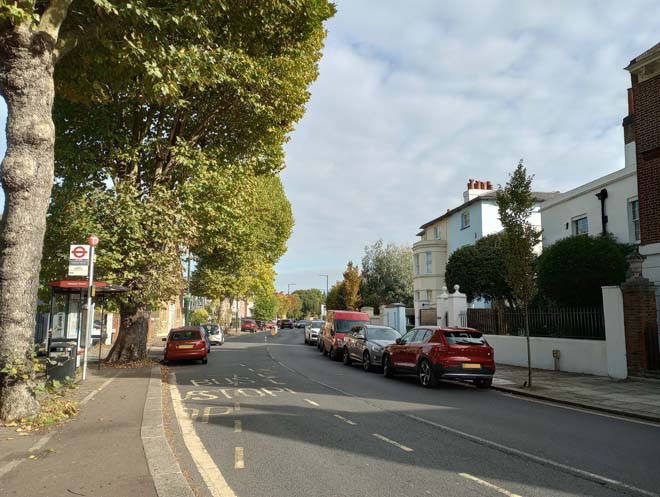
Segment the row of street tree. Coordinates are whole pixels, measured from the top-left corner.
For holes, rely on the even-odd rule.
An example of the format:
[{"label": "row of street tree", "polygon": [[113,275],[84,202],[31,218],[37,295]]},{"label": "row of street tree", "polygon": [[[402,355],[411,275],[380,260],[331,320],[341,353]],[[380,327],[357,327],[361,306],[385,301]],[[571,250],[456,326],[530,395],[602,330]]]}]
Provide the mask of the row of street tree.
[{"label": "row of street tree", "polygon": [[194,284],[199,294],[215,298],[273,292],[273,265],[283,252],[294,221],[277,173],[284,168],[283,144],[304,111],[310,85],[315,79],[325,33],[322,23],[334,14],[334,6],[326,0],[274,0],[269,2],[142,0],[131,1],[94,0],[72,4],[72,0],[0,2],[0,94],[8,105],[7,152],[2,165],[2,183],[7,197],[0,236],[0,420],[11,420],[31,416],[37,411],[32,364],[34,323],[39,282],[64,275],[69,243],[83,241],[90,232],[99,235],[97,276],[130,289],[120,301],[121,331],[109,358],[119,363],[146,356],[146,310],[183,292],[182,257],[190,252],[197,263]]}]

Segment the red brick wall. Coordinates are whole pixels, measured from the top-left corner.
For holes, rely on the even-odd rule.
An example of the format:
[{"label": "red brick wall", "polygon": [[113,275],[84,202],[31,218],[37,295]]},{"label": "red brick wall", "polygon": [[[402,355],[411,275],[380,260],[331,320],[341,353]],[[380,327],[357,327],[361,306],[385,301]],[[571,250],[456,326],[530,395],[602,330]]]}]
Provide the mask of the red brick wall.
[{"label": "red brick wall", "polygon": [[656,369],[658,365],[657,322],[655,294],[654,288],[647,280],[639,278],[625,282],[622,286],[626,348],[628,371],[630,375],[642,375],[647,371]]},{"label": "red brick wall", "polygon": [[639,84],[636,75],[632,75],[632,80],[634,103],[635,136],[637,156],[638,191],[640,214],[641,244],[660,243],[660,81],[660,74]]}]

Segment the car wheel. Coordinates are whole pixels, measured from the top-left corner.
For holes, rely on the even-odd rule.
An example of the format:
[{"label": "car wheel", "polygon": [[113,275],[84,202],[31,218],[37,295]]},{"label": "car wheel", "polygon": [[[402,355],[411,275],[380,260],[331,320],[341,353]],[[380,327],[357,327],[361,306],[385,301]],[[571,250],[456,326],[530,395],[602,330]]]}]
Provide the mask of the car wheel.
[{"label": "car wheel", "polygon": [[350,366],[352,362],[351,357],[350,359],[350,354],[347,348],[344,348],[343,351],[343,364],[347,366]]},{"label": "car wheel", "polygon": [[476,379],[475,378],[474,383],[477,388],[483,389],[490,388],[492,384],[492,378],[488,378],[490,379]]},{"label": "car wheel", "polygon": [[334,347],[331,346],[330,350],[328,352],[328,356],[331,361],[334,361],[335,357],[335,351]]},{"label": "car wheel", "polygon": [[369,372],[371,370],[372,366],[371,364],[370,355],[368,351],[365,351],[363,355],[362,365],[363,369],[365,372]]},{"label": "car wheel", "polygon": [[393,376],[394,372],[393,370],[393,366],[390,358],[388,354],[383,357],[383,375],[388,378],[394,377]]},{"label": "car wheel", "polygon": [[207,364],[208,362],[208,357],[207,359],[206,357],[202,359],[201,362],[203,364]]},{"label": "car wheel", "polygon": [[426,360],[422,360],[418,367],[418,375],[420,384],[426,388],[431,388],[435,387],[437,383],[437,379],[430,363]]}]

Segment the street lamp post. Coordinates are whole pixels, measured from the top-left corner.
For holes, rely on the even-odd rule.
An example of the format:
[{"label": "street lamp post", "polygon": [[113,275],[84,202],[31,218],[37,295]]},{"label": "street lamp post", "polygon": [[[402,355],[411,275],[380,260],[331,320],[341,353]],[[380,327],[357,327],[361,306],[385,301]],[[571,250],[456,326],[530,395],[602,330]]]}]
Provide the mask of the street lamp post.
[{"label": "street lamp post", "polygon": [[295,283],[288,283],[287,286],[287,294],[290,294],[290,288],[291,286],[295,286],[297,284]]},{"label": "street lamp post", "polygon": [[326,297],[327,299],[328,291],[328,281],[329,275],[321,274],[318,276],[325,277],[326,279]]}]

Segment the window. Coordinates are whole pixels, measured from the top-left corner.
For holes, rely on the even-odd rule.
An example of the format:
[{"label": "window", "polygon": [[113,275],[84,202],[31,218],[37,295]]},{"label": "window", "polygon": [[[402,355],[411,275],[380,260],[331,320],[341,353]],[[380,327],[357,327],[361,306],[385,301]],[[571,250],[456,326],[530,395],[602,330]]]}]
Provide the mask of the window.
[{"label": "window", "polygon": [[461,229],[465,229],[469,227],[470,225],[470,211],[466,211],[461,214]]},{"label": "window", "polygon": [[438,240],[441,238],[441,232],[440,227],[436,226],[435,228],[434,226],[434,237],[437,241]]},{"label": "window", "polygon": [[414,257],[415,274],[418,275],[420,274],[420,265],[419,254],[415,254]]},{"label": "window", "polygon": [[432,301],[432,290],[426,290],[426,297],[428,301]]},{"label": "window", "polygon": [[425,255],[426,270],[426,274],[431,274],[432,272],[432,252],[426,252]]},{"label": "window", "polygon": [[414,329],[405,334],[401,339],[403,343],[409,343],[411,342],[414,335],[417,331],[418,330]]},{"label": "window", "polygon": [[445,332],[444,336],[450,345],[487,345],[481,333],[471,332],[457,332]]},{"label": "window", "polygon": [[572,223],[573,231],[573,235],[579,235],[588,234],[588,219],[586,216],[574,219],[573,219]]},{"label": "window", "polygon": [[424,341],[432,335],[432,331],[428,329],[418,329],[416,332],[415,336],[411,338],[410,342],[422,342]]},{"label": "window", "polygon": [[631,241],[638,242],[640,241],[640,227],[639,206],[639,202],[636,198],[628,201],[629,209],[628,207],[629,217],[630,233]]}]

